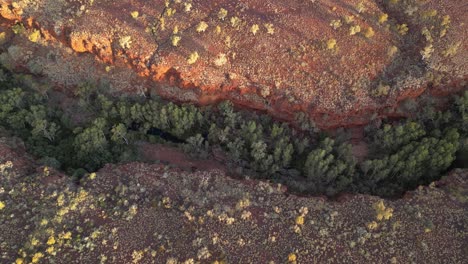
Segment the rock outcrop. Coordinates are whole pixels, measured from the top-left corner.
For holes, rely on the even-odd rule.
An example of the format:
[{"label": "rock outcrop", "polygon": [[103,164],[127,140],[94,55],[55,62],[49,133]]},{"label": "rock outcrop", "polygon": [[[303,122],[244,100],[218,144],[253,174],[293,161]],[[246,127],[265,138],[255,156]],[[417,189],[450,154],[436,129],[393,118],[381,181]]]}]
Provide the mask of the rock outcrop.
[{"label": "rock outcrop", "polygon": [[[321,128],[331,128],[343,125],[366,124],[373,116],[402,115],[394,112],[399,102],[425,94],[433,96],[446,95],[466,88],[467,71],[466,16],[466,5],[461,1],[338,1],[226,1],[140,1],[2,0],[1,16],[9,21],[3,24],[5,30],[15,22],[23,22],[27,32],[15,36],[8,34],[9,45],[14,45],[34,55],[21,61],[14,61],[13,66],[25,68],[40,64],[40,72],[60,85],[76,84],[72,74],[81,74],[111,83],[115,93],[149,94],[153,92],[174,100],[208,104],[229,98],[241,107],[264,110],[281,119],[293,120],[296,111],[306,112]],[[56,76],[66,71],[65,78]],[[40,31],[40,36],[30,36]],[[55,60],[49,60],[53,52]]]}]

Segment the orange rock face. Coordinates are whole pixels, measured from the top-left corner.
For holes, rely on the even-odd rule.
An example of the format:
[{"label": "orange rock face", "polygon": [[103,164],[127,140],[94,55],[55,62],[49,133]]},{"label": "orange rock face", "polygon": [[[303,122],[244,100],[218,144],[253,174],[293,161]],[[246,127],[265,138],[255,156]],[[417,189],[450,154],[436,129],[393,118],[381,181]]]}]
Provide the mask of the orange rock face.
[{"label": "orange rock face", "polygon": [[[383,110],[395,108],[399,101],[425,94],[449,94],[466,88],[467,70],[466,18],[462,1],[397,1],[393,4],[388,1],[268,1],[248,0],[240,2],[230,1],[161,1],[84,1],[80,5],[75,1],[37,1],[2,1],[1,16],[12,21],[34,19],[33,27],[40,28],[43,37],[48,33],[56,39],[43,40],[51,45],[61,43],[55,50],[70,46],[76,54],[76,60],[84,59],[77,53],[88,53],[96,58],[93,72],[99,79],[106,78],[120,86],[121,78],[115,79],[109,71],[101,71],[107,66],[114,67],[115,71],[132,71],[128,75],[136,75],[135,79],[127,79],[128,87],[113,91],[135,93],[152,90],[173,100],[212,103],[229,98],[241,107],[264,110],[280,118],[292,120],[296,111],[306,112],[321,127],[326,128],[354,124],[365,124],[373,114],[384,115]],[[16,45],[28,45],[20,42],[16,39]]]},{"label": "orange rock face", "polygon": [[71,47],[74,51],[79,53],[86,52],[95,53],[98,57],[100,59],[104,62],[108,63],[112,63],[113,54],[111,46],[111,42],[110,40],[98,35],[92,35],[90,36],[86,34],[82,33],[72,33],[70,36],[70,43]]}]

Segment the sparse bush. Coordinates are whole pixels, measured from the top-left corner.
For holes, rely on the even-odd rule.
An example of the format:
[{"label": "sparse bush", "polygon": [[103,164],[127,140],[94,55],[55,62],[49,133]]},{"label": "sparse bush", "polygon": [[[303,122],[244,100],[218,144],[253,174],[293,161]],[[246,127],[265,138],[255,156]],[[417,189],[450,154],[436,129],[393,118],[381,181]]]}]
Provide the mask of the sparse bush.
[{"label": "sparse bush", "polygon": [[306,113],[302,112],[298,112],[295,116],[295,120],[301,129],[302,130],[309,131],[314,133],[318,133],[319,131],[319,130],[316,125],[309,117]]},{"label": "sparse bush", "polygon": [[23,24],[21,23],[17,23],[11,27],[12,30],[14,34],[19,35],[17,34],[22,34],[26,30]]},{"label": "sparse bush", "polygon": [[184,150],[189,154],[195,157],[204,159],[208,157],[209,153],[209,143],[200,134],[196,134],[195,136],[190,137],[186,140],[187,142],[184,146]]}]

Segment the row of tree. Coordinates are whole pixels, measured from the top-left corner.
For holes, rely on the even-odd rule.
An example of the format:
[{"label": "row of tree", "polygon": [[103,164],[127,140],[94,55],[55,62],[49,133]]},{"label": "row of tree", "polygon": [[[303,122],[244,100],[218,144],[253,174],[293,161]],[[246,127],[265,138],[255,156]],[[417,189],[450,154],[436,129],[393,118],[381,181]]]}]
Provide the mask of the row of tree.
[{"label": "row of tree", "polygon": [[89,113],[84,121],[72,123],[70,117],[59,109],[51,108],[52,101],[46,96],[25,87],[14,77],[0,83],[0,124],[24,139],[33,153],[64,169],[74,170],[82,168],[92,172],[107,163],[128,159],[133,151],[132,145],[135,140],[155,137],[180,143],[187,152],[203,158],[209,157],[212,147],[222,148],[227,154],[232,165],[245,169],[250,175],[282,182],[300,191],[311,193],[324,193],[330,196],[342,191],[368,192],[385,195],[392,195],[435,179],[452,164],[461,148],[467,148],[465,143],[468,130],[468,92],[454,100],[453,108],[444,112],[434,110],[416,120],[406,121],[396,124],[386,124],[369,135],[372,158],[358,163],[353,156],[351,145],[318,133],[309,120],[306,131],[298,131],[287,124],[275,121],[268,116],[235,110],[231,102],[224,102],[215,107],[198,108],[192,105],[179,105],[156,99],[111,99],[90,84],[79,87],[76,94],[83,112]]}]

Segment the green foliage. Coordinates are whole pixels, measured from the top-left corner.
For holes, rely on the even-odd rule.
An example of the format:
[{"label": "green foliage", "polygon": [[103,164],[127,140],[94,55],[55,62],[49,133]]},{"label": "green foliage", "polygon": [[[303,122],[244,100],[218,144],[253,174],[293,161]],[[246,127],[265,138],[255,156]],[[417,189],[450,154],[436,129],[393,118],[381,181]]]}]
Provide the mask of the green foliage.
[{"label": "green foliage", "polygon": [[302,155],[308,147],[310,144],[310,138],[306,137],[294,137],[293,142],[295,150],[295,151],[298,155]]},{"label": "green foliage", "polygon": [[[367,160],[361,164],[361,168],[364,174],[364,179],[370,188],[379,189],[378,193],[392,194],[392,192],[400,192],[408,188],[413,188],[423,181],[428,182],[434,180],[440,173],[448,168],[455,159],[455,155],[459,146],[459,134],[456,129],[452,128],[446,131],[441,138],[425,137],[420,140],[412,142],[403,146],[394,153],[386,156],[381,159]],[[391,189],[385,187],[393,185]]]},{"label": "green foliage", "polygon": [[220,129],[217,125],[213,123],[210,127],[208,134],[208,140],[213,144],[227,144],[231,135],[231,128],[227,125],[224,129]]},{"label": "green foliage", "polygon": [[297,113],[296,121],[303,131],[294,129],[287,124],[273,121],[267,116],[235,110],[231,102],[220,103],[215,109],[168,103],[157,99],[112,99],[104,94],[94,84],[88,83],[79,86],[75,95],[80,99],[79,111],[85,113],[79,126],[70,121],[73,117],[50,107],[51,103],[47,96],[23,85],[21,81],[28,78],[13,78],[7,71],[0,80],[0,125],[12,131],[24,140],[31,153],[38,156],[43,164],[62,168],[79,177],[87,171],[92,172],[110,162],[135,160],[135,152],[132,146],[134,141],[145,139],[155,142],[173,141],[194,157],[209,158],[212,147],[224,149],[230,162],[249,172],[250,176],[256,176],[284,183],[294,190],[308,193],[334,195],[342,191],[367,192],[382,195],[393,195],[405,190],[434,180],[453,163],[457,155],[462,158],[467,153],[468,111],[468,92],[455,98],[452,109],[442,112],[430,106],[423,111],[416,120],[384,125],[369,137],[372,158],[358,163],[352,155],[352,147],[347,142],[349,137],[326,138],[318,140],[317,129],[305,113]]},{"label": "green foliage", "polygon": [[318,133],[319,131],[319,130],[314,122],[310,119],[306,113],[302,112],[298,112],[297,114],[296,112],[295,119],[297,125],[304,131],[309,131],[314,133]]},{"label": "green foliage", "polygon": [[91,84],[93,83],[86,82],[78,86],[76,90],[75,91],[75,95],[79,97],[80,98],[80,102],[82,105],[91,104],[91,101],[94,94],[95,96],[95,85]]},{"label": "green foliage", "polygon": [[227,151],[232,161],[239,164],[242,159],[243,155],[244,157],[246,152],[245,145],[245,141],[239,137],[237,138],[236,138],[232,141],[227,143]]},{"label": "green foliage", "polygon": [[166,130],[170,133],[176,136],[181,137],[187,134],[188,131],[193,131],[197,126],[201,126],[203,122],[203,118],[202,115],[196,107],[192,105],[180,107],[172,103],[170,103],[163,107],[168,116],[165,124],[161,126],[161,129]]},{"label": "green foliage", "polygon": [[105,120],[101,118],[97,118],[90,127],[84,128],[85,129],[79,128],[75,129],[74,133],[76,134],[74,141],[74,147],[76,155],[78,160],[78,164],[86,164],[83,166],[87,169],[92,170],[95,168],[100,167],[106,163],[112,160],[112,155],[109,149],[109,142],[106,136],[107,125]]},{"label": "green foliage", "polygon": [[128,145],[129,144],[127,127],[124,124],[120,123],[115,125],[114,125],[111,130],[111,139],[112,141],[118,143],[116,144],[120,144],[123,142]]},{"label": "green foliage", "polygon": [[118,101],[114,107],[113,105],[113,111],[115,111],[120,118],[122,123],[126,125],[127,127],[130,126],[133,121],[130,108],[129,103],[124,101]]},{"label": "green foliage", "polygon": [[325,138],[316,149],[312,150],[308,155],[304,167],[304,173],[307,177],[309,181],[312,181],[316,184],[314,192],[325,192],[329,195],[333,195],[343,190],[351,184],[354,173],[356,163],[351,155],[351,149],[350,145],[336,145],[334,140],[329,138]]},{"label": "green foliage", "polygon": [[374,143],[381,149],[389,151],[393,151],[411,142],[420,138],[426,134],[425,130],[419,123],[413,122],[409,122],[399,125],[393,126],[389,124],[384,125],[383,129],[379,130],[375,135]]},{"label": "green foliage", "polygon": [[0,118],[2,118],[2,120],[6,119],[15,109],[16,111],[24,106],[24,99],[25,93],[19,88],[13,88],[15,89],[1,91],[0,94]]},{"label": "green foliage", "polygon": [[184,150],[191,155],[198,158],[206,158],[208,157],[209,145],[208,141],[207,141],[203,138],[201,134],[197,134],[194,136],[190,137],[186,140],[187,142],[184,146]]},{"label": "green foliage", "polygon": [[291,163],[292,158],[294,153],[294,148],[288,137],[284,136],[283,136],[274,143],[273,155],[273,159],[275,163],[276,164],[283,168],[288,168]]},{"label": "green foliage", "polygon": [[278,169],[278,165],[274,163],[273,156],[268,153],[266,143],[261,140],[258,141],[253,143],[252,142],[251,149],[251,153],[250,153],[252,160],[251,164],[252,168],[262,173],[273,173],[277,171]]},{"label": "green foliage", "polygon": [[86,170],[82,168],[79,168],[75,170],[72,173],[72,178],[77,181],[82,178],[82,177],[88,173],[88,171],[86,171]]},{"label": "green foliage", "polygon": [[[186,138],[191,133],[193,133],[203,125],[204,120],[200,111],[194,105],[184,106],[179,106],[173,103],[163,104],[157,101],[148,101],[143,104],[136,103],[130,107],[130,117],[131,121],[140,124],[145,132],[152,128],[156,128],[167,132],[179,138]],[[120,114],[127,118],[127,109],[120,109]]]},{"label": "green foliage", "polygon": [[243,116],[241,112],[235,112],[232,107],[232,103],[228,102],[223,102],[218,107],[219,115],[210,116],[209,119],[212,123],[208,131],[208,139],[211,145],[220,145],[225,149],[229,156],[230,160],[234,163],[248,167],[255,172],[256,176],[274,178],[274,174],[284,169],[290,168],[295,151],[294,145],[291,141],[291,131],[288,125],[274,122],[269,118],[265,116],[261,116],[255,119],[250,116]]},{"label": "green foliage", "polygon": [[241,134],[244,139],[247,143],[251,145],[255,143],[263,138],[263,128],[261,124],[257,124],[256,122],[252,120],[253,121],[244,122],[241,126]]},{"label": "green foliage", "polygon": [[457,96],[454,101],[454,121],[454,125],[457,125],[458,128],[466,134],[468,134],[468,91],[465,91],[463,95],[461,96]]},{"label": "green foliage", "polygon": [[33,128],[31,132],[32,136],[37,137],[43,137],[47,139],[52,142],[53,141],[54,141],[57,134],[59,130],[59,126],[55,123],[54,122],[50,122],[44,119],[40,120],[35,120],[32,124]]},{"label": "green foliage", "polygon": [[464,168],[468,168],[468,136],[465,136],[465,138],[461,140],[460,148],[457,154],[456,165],[458,167]]},{"label": "green foliage", "polygon": [[97,95],[97,105],[96,103],[97,111],[102,114],[100,115],[103,117],[107,119],[116,118],[118,115],[117,110],[114,106],[114,102],[112,102],[109,98],[102,94]]},{"label": "green foliage", "polygon": [[218,107],[220,112],[223,119],[223,125],[229,127],[235,128],[240,122],[241,119],[239,114],[236,112],[234,110],[232,102],[228,101],[223,101]]},{"label": "green foliage", "polygon": [[39,163],[45,166],[57,169],[57,170],[61,168],[61,163],[57,159],[52,157],[47,157],[47,156],[39,160]]},{"label": "green foliage", "polygon": [[17,34],[22,34],[25,30],[25,28],[23,24],[21,23],[17,23],[11,27],[12,30],[14,34],[19,35]]}]

